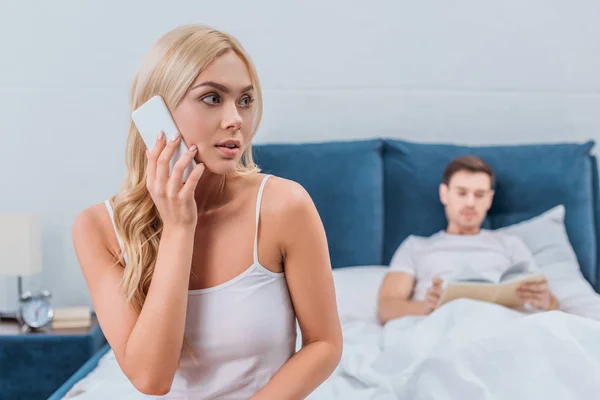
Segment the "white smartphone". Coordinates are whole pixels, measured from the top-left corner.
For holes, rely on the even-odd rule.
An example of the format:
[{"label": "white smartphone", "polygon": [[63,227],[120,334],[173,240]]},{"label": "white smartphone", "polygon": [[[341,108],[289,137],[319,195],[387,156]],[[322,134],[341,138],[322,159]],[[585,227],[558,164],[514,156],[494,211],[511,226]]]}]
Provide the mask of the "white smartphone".
[{"label": "white smartphone", "polygon": [[[149,150],[153,149],[157,139],[158,134],[162,130],[168,140],[172,139],[179,131],[162,97],[157,95],[150,99],[132,113],[132,119],[136,127]],[[179,148],[175,152],[170,162],[170,175],[175,164],[188,149],[188,148],[181,137]],[[196,165],[193,159],[190,164],[185,168],[183,176],[184,183]]]}]

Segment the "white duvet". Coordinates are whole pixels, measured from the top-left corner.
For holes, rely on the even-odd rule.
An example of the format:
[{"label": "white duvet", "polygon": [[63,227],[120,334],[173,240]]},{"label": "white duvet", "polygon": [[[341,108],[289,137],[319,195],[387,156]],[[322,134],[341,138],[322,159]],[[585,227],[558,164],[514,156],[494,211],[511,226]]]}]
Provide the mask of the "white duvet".
[{"label": "white duvet", "polygon": [[394,320],[382,327],[373,322],[357,320],[344,325],[345,347],[342,360],[333,375],[311,395],[310,400],[340,399],[410,400],[441,399],[558,399],[596,399],[600,390],[600,322],[557,311],[528,315],[490,304],[468,300],[457,300],[446,305],[427,317],[411,317]]}]

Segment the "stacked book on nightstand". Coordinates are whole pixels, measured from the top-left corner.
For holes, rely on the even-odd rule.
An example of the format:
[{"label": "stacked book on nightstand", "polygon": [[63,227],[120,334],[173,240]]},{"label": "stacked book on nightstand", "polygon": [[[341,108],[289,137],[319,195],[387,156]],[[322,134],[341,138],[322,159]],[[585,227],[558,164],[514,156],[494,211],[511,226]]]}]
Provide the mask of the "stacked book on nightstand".
[{"label": "stacked book on nightstand", "polygon": [[66,307],[64,308],[56,308],[54,311],[54,316],[52,320],[52,329],[82,328],[89,328],[92,322],[91,309],[88,307]]}]

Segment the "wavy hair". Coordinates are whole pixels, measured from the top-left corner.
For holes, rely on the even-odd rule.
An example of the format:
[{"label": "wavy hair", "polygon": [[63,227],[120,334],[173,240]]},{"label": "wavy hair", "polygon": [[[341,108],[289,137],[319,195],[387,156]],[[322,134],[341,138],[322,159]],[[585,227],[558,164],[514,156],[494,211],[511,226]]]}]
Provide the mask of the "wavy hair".
[{"label": "wavy hair", "polygon": [[[162,96],[169,109],[173,109],[178,105],[197,77],[208,65],[226,52],[233,51],[246,63],[255,92],[254,119],[251,135],[255,136],[262,114],[262,94],[256,70],[250,58],[241,45],[233,36],[204,25],[184,25],[170,31],[160,38],[148,52],[134,78],[130,91],[130,111],[135,110],[154,95]],[[117,232],[121,238],[123,247],[119,260],[124,266],[122,284],[127,302],[131,304],[136,312],[140,313],[146,298],[151,282],[155,266],[162,229],[162,220],[146,187],[146,169],[147,161],[145,144],[133,122],[130,119],[126,148],[126,160],[127,172],[125,181],[119,191],[113,198],[114,215]],[[235,172],[244,175],[260,171],[252,159],[252,148],[251,143],[245,150]]]}]

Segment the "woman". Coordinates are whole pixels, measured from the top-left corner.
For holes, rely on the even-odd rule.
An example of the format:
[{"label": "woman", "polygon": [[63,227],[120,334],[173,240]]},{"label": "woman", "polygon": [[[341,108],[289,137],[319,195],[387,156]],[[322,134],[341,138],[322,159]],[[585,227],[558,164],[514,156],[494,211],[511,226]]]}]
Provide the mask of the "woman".
[{"label": "woman", "polygon": [[[303,399],[330,375],[341,358],[342,342],[325,232],[315,206],[306,191],[296,182],[261,174],[252,159],[251,142],[261,118],[261,90],[254,66],[239,43],[229,35],[205,26],[182,26],[164,35],[149,52],[134,80],[130,98],[132,111],[156,94],[164,97],[182,136],[169,142],[158,131],[156,144],[148,151],[134,124],[130,123],[126,154],[128,173],[122,189],[111,199],[82,211],[74,221],[73,242],[101,327],[123,372],[140,392],[169,398],[268,399]],[[181,139],[190,148],[169,174],[169,162]],[[182,185],[182,171],[194,158],[198,165]],[[295,354],[296,317],[302,334],[302,348]]]}]

